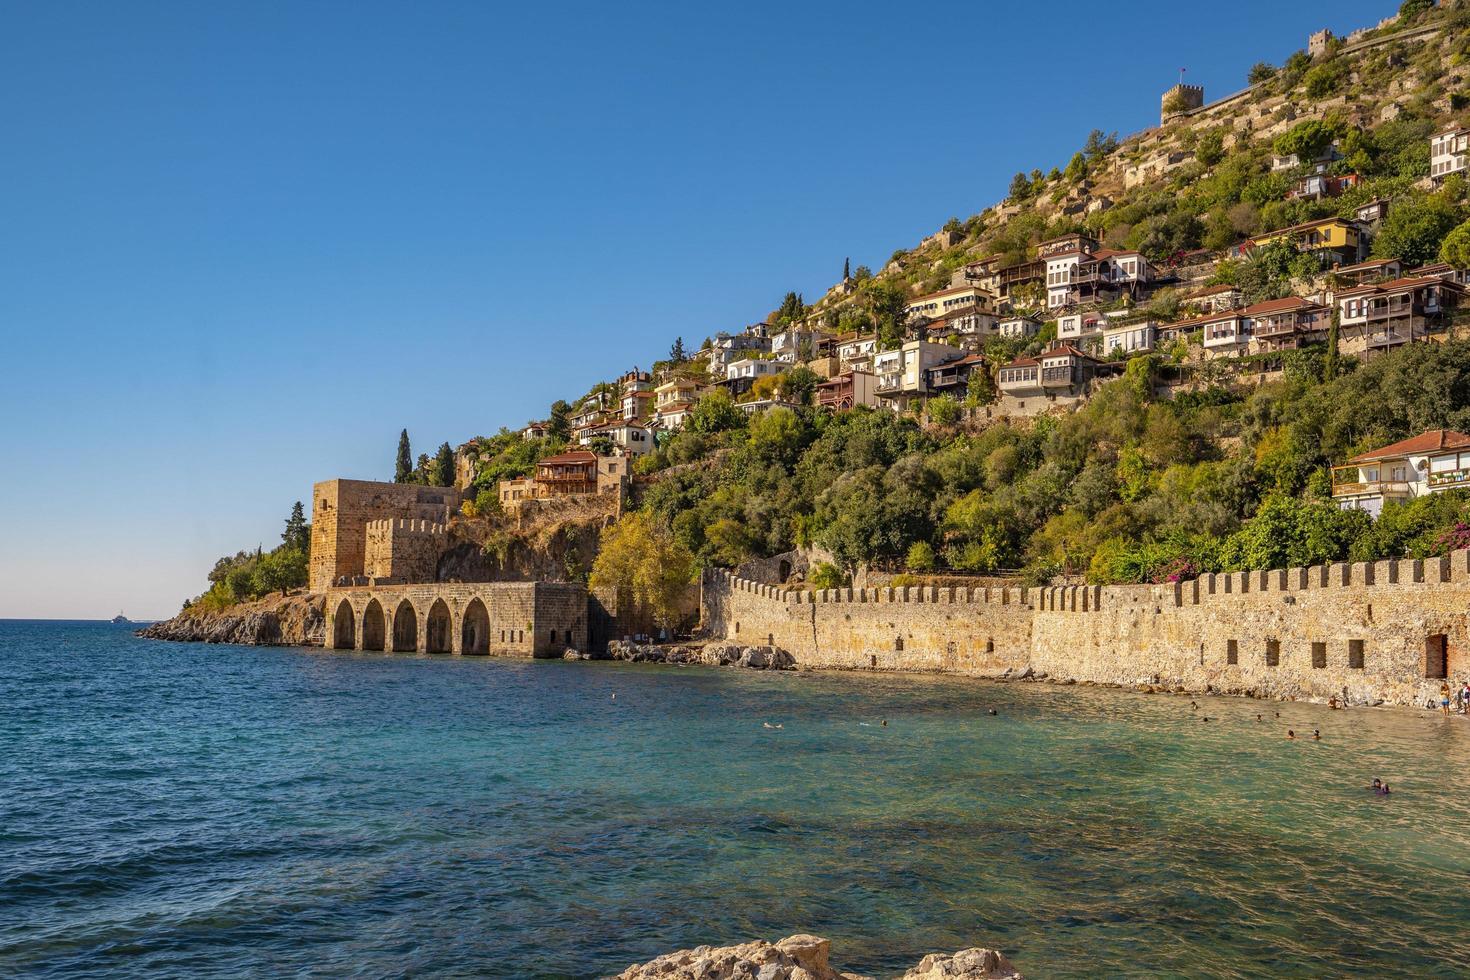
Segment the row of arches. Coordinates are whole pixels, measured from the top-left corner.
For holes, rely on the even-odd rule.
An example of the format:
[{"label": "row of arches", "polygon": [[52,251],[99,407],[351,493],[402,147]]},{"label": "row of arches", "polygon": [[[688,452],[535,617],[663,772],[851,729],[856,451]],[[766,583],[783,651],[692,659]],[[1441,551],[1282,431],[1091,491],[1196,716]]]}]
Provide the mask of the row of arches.
[{"label": "row of arches", "polygon": [[[359,617],[349,600],[343,598],[337,606],[332,619],[330,646],[335,649],[360,649],[369,651],[447,653],[453,652],[456,627],[449,607],[442,598],[435,600],[424,619],[422,637],[420,631],[419,613],[408,599],[401,600],[391,611],[392,618],[375,596],[370,599]],[[466,606],[458,623],[459,652],[471,655],[489,654],[490,628],[489,613],[483,601],[476,596]]]}]

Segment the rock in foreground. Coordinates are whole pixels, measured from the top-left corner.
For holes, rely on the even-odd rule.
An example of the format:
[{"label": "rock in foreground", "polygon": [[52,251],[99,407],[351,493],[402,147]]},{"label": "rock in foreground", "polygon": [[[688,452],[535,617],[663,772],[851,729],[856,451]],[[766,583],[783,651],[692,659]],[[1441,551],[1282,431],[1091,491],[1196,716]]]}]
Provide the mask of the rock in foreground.
[{"label": "rock in foreground", "polygon": [[753,646],[726,643],[692,644],[644,644],[614,640],[607,644],[608,659],[635,662],[721,666],[737,666],[758,669],[794,669],[796,661],[791,654],[777,647],[767,645]]},{"label": "rock in foreground", "polygon": [[[631,966],[613,980],[821,980],[871,980],[856,974],[841,972],[829,965],[830,942],[826,939],[809,935],[795,935],[774,944],[758,941],[718,948],[706,946],[667,954],[645,964]],[[903,976],[902,980],[1021,980],[1021,976],[1001,952],[973,947],[951,955],[931,954]]]}]

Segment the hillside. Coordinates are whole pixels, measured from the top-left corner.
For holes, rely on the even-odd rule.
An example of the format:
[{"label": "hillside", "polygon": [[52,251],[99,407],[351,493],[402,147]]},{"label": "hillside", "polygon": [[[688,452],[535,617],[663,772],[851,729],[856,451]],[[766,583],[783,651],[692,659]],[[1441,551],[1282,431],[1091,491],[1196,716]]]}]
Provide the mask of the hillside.
[{"label": "hillside", "polygon": [[[454,524],[456,575],[585,577],[594,563],[598,529],[613,515],[569,515],[526,529],[501,511],[498,482],[531,475],[537,460],[575,446],[638,454],[628,504],[666,529],[670,563],[730,566],[802,547],[821,555],[811,580],[831,585],[878,570],[916,575],[1021,573],[1030,581],[1153,582],[1227,570],[1435,553],[1470,537],[1464,491],[1448,490],[1372,515],[1334,505],[1331,467],[1353,455],[1431,429],[1470,429],[1470,343],[1460,339],[1470,304],[1459,305],[1470,268],[1470,204],[1463,174],[1431,173],[1431,140],[1460,126],[1469,106],[1470,7],[1408,0],[1398,14],[1343,39],[1320,34],[1282,65],[1241,66],[1246,88],[1213,102],[1187,87],[1162,92],[1161,125],[1120,139],[1096,130],[1072,158],[1016,176],[998,204],[946,226],[873,271],[859,265],[810,306],[793,291],[755,326],[688,345],[679,337],[647,374],[609,362],[607,378],[578,398],[553,402],[547,421],[466,442],[454,457],[455,479],[474,499]],[[1344,318],[1345,297],[1367,297],[1401,280],[1435,301],[1433,315],[1377,335]],[[1068,398],[1017,395],[1047,351],[1062,351],[1076,373]],[[820,408],[827,379],[869,373],[890,391],[857,407]],[[401,475],[406,480],[449,482],[447,447]],[[1083,289],[1054,263],[1077,255],[1104,288]],[[958,312],[940,311],[936,291],[973,292]],[[925,387],[937,369],[955,374],[946,390]],[[891,387],[921,377],[911,395]]]}]

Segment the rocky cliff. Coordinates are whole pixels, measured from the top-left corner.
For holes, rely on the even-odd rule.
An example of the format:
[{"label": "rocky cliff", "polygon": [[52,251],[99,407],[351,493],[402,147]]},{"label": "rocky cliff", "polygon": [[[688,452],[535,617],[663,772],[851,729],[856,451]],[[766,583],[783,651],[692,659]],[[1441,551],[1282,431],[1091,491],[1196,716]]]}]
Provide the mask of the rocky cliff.
[{"label": "rocky cliff", "polygon": [[[757,941],[721,948],[705,946],[664,955],[646,964],[630,966],[613,980],[803,980],[871,980],[856,974],[839,971],[829,965],[830,942],[826,939],[808,935],[795,935],[773,944]],[[902,980],[1022,980],[1021,976],[1003,954],[990,949],[972,948],[951,955],[931,954],[903,975]]]},{"label": "rocky cliff", "polygon": [[138,632],[139,636],[162,640],[271,646],[322,646],[325,636],[324,595],[304,593],[285,597],[278,596],[233,606],[217,612],[184,612],[172,619],[156,623]]}]

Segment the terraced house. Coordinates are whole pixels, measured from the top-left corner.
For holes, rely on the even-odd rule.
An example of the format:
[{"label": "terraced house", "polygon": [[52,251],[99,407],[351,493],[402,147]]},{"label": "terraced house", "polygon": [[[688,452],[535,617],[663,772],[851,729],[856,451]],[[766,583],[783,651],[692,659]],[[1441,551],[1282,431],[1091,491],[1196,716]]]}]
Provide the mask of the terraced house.
[{"label": "terraced house", "polygon": [[1332,471],[1334,500],[1340,508],[1365,510],[1376,518],[1386,503],[1394,501],[1402,502],[1443,490],[1470,485],[1470,437],[1455,430],[1428,430],[1418,435],[1354,457]]},{"label": "terraced house", "polygon": [[1433,275],[1421,275],[1359,286],[1340,291],[1336,297],[1340,326],[1339,343],[1344,352],[1368,355],[1426,338],[1430,330],[1447,322],[1465,292],[1459,284]]},{"label": "terraced house", "polygon": [[1324,267],[1338,265],[1355,265],[1365,258],[1367,237],[1356,222],[1333,217],[1303,223],[1255,236],[1238,247],[1237,252],[1243,255],[1259,247],[1282,241],[1289,242],[1302,252],[1317,255]]}]

